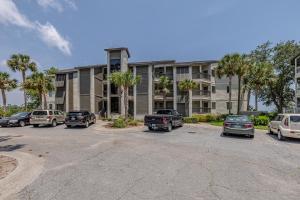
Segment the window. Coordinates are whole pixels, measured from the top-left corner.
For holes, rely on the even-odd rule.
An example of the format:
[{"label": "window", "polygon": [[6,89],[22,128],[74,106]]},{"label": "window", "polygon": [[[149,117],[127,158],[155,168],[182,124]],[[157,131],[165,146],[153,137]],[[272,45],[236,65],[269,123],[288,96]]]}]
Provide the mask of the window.
[{"label": "window", "polygon": [[284,116],[282,115],[277,115],[274,120],[275,121],[282,121],[282,120]]},{"label": "window", "polygon": [[212,102],[212,109],[216,109],[216,102]]},{"label": "window", "polygon": [[232,101],[231,103],[227,102],[226,103],[227,110],[231,109],[232,107]]},{"label": "window", "polygon": [[176,69],[176,73],[179,74],[188,74],[189,72],[189,68],[187,67],[177,67]]},{"label": "window", "polygon": [[53,115],[53,112],[51,111],[49,111],[49,115]]},{"label": "window", "polygon": [[229,86],[227,86],[227,93],[229,93]]},{"label": "window", "polygon": [[211,73],[212,73],[212,77],[215,77],[215,70],[212,70]]},{"label": "window", "polygon": [[51,97],[53,96],[53,92],[51,91],[49,91],[49,95],[48,93],[49,97]]},{"label": "window", "polygon": [[49,104],[49,109],[53,109],[53,105],[51,104]]},{"label": "window", "polygon": [[212,86],[212,93],[216,93],[216,87],[214,86]]},{"label": "window", "polygon": [[290,121],[295,123],[299,123],[300,121],[300,116],[290,116]]},{"label": "window", "polygon": [[59,112],[58,111],[54,111],[54,115],[59,115]]}]

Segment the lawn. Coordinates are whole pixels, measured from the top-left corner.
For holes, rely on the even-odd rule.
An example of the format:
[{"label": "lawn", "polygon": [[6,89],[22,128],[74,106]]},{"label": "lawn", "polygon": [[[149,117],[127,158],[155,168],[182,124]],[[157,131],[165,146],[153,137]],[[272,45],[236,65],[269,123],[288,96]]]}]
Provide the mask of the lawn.
[{"label": "lawn", "polygon": [[[208,123],[215,126],[223,126],[223,123],[225,122],[221,121],[213,121],[211,122]],[[259,126],[255,126],[255,129],[264,130],[268,130],[268,126],[264,126],[258,125]]]}]

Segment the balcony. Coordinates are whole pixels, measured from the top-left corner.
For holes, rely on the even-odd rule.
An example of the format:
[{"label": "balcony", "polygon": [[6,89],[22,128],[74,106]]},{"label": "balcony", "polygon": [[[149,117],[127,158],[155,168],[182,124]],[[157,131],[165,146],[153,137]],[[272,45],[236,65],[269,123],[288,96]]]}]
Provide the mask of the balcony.
[{"label": "balcony", "polygon": [[192,96],[199,96],[210,97],[211,96],[211,92],[208,90],[193,90],[192,92]]},{"label": "balcony", "polygon": [[55,83],[55,87],[64,87],[65,81],[63,80],[56,80]]},{"label": "balcony", "polygon": [[194,108],[193,106],[192,111],[193,113],[202,114],[211,113],[211,108],[205,107],[198,107]]},{"label": "balcony", "polygon": [[154,73],[154,81],[159,81],[159,79],[161,76],[165,76],[169,78],[169,80],[173,80],[173,74],[166,74],[158,73]]},{"label": "balcony", "polygon": [[207,73],[192,73],[192,78],[195,79],[201,79],[210,80],[211,79],[211,75],[210,75]]},{"label": "balcony", "polygon": [[[158,90],[154,92],[154,98],[157,99],[163,99],[164,94],[162,93],[164,92],[162,92]],[[174,95],[172,94],[174,93],[171,89],[170,92],[166,94],[166,99],[172,99]]]},{"label": "balcony", "polygon": [[185,74],[176,74],[176,77],[177,81],[182,81],[183,80],[190,79],[190,75],[187,73],[183,73]]},{"label": "balcony", "polygon": [[55,99],[55,103],[58,104],[64,104],[65,100],[65,91],[64,93],[63,91],[62,96],[56,96]]}]

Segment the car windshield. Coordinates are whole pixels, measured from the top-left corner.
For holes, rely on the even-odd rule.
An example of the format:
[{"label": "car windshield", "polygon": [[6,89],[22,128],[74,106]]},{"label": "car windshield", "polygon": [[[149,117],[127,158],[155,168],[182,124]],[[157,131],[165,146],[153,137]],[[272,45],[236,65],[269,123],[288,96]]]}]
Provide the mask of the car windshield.
[{"label": "car windshield", "polygon": [[300,123],[300,116],[290,116],[290,121],[296,123]]},{"label": "car windshield", "polygon": [[82,112],[70,112],[69,111],[68,116],[82,116]]},{"label": "car windshield", "polygon": [[24,117],[29,113],[23,112],[19,113],[17,113],[11,116],[12,117]]},{"label": "car windshield", "polygon": [[249,117],[247,116],[228,116],[226,119],[226,121],[239,122],[245,122],[250,121]]},{"label": "car windshield", "polygon": [[35,111],[31,114],[34,115],[47,115],[47,111]]},{"label": "car windshield", "polygon": [[172,115],[172,111],[170,110],[160,110],[156,112],[158,113],[156,114],[168,115]]}]

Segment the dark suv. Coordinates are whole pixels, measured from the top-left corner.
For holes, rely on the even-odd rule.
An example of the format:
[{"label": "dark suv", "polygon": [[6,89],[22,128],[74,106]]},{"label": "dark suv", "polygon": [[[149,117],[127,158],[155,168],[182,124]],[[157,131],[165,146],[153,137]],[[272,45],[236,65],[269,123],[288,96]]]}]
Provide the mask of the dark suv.
[{"label": "dark suv", "polygon": [[96,122],[96,118],[95,114],[91,113],[88,111],[70,111],[72,112],[68,112],[66,117],[65,119],[65,123],[68,128],[72,127],[73,126],[83,126],[87,128],[91,123],[95,124]]}]

